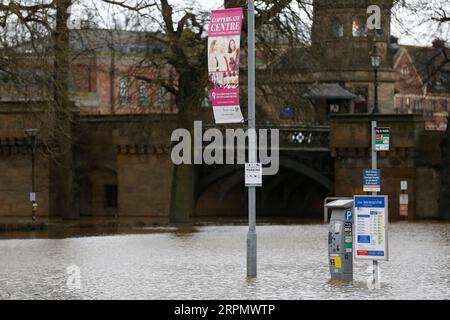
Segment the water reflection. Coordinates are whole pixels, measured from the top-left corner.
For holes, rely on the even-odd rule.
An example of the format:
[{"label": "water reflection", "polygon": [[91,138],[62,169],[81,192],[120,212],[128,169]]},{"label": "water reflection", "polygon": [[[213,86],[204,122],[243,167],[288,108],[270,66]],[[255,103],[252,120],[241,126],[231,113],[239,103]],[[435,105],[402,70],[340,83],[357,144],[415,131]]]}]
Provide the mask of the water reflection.
[{"label": "water reflection", "polygon": [[[382,284],[380,289],[370,290],[366,282],[371,276],[371,261],[356,261],[354,265],[354,281],[349,283],[330,281],[327,262],[327,226],[319,224],[297,225],[258,225],[258,278],[246,278],[246,237],[247,227],[243,225],[223,226],[194,226],[122,229],[118,228],[48,231],[1,233],[0,248],[0,299],[28,298],[33,299],[449,299],[450,249],[450,223],[397,223],[390,225],[390,262],[380,262]],[[81,289],[68,288],[66,268],[73,265],[80,266]]]}]

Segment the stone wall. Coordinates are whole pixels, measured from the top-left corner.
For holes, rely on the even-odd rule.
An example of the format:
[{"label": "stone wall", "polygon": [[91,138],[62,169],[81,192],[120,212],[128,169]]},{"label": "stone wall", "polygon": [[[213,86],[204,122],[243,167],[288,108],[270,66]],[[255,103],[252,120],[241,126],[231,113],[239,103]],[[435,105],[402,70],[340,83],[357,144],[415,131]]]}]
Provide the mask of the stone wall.
[{"label": "stone wall", "polygon": [[442,160],[441,143],[444,136],[444,132],[432,131],[423,131],[419,140],[419,150],[416,163],[417,183],[418,188],[416,190],[417,204],[416,217],[421,218],[435,218],[442,217],[443,212],[440,212],[440,200],[439,195],[441,190]]},{"label": "stone wall", "polygon": [[129,216],[150,217],[168,221],[169,217],[173,168],[170,158],[170,154],[165,152],[160,154],[152,153],[138,154],[119,154],[117,158],[118,182],[118,214],[120,217]]},{"label": "stone wall", "polygon": [[[409,210],[409,219],[428,216],[427,213],[417,211],[424,210],[430,206],[432,202],[437,200],[438,195],[433,191],[437,186],[437,181],[428,181],[434,188],[421,184],[419,180],[425,176],[426,168],[417,168],[417,156],[420,151],[419,142],[425,126],[421,115],[396,115],[378,114],[376,115],[342,115],[334,116],[331,123],[331,130],[330,145],[335,162],[335,196],[352,196],[356,194],[365,194],[362,190],[362,170],[371,168],[370,130],[371,120],[378,120],[378,127],[390,127],[391,133],[390,151],[386,152],[378,152],[378,167],[381,171],[381,194],[389,196],[389,219],[394,220],[399,219],[399,204],[400,184],[401,180],[408,180]],[[423,197],[425,189],[429,197]]]},{"label": "stone wall", "polygon": [[176,127],[176,117],[165,116],[150,122],[142,121],[132,121],[117,127],[113,131],[113,144],[117,153],[118,206],[118,217],[129,216],[135,216],[153,218],[163,221],[168,221],[170,212],[173,166],[170,156],[171,150],[170,135]]},{"label": "stone wall", "polygon": [[3,103],[0,108],[0,217],[30,217],[31,222],[31,207],[30,196],[32,180],[31,149],[30,139],[25,134],[24,129],[29,128],[41,128],[38,137],[38,144],[36,160],[36,194],[38,206],[37,217],[49,217],[49,169],[47,155],[43,153],[42,142],[47,136],[47,127],[41,123],[42,117],[39,113],[29,113],[30,109],[39,107],[39,103],[35,102],[32,106],[27,106],[21,103]]},{"label": "stone wall", "polygon": [[[0,154],[0,217],[31,217],[31,204],[29,196],[31,189],[31,154],[10,154],[10,155]],[[37,161],[36,168],[36,195],[38,206],[37,217],[48,217],[49,215],[48,170],[45,159],[41,158]]]}]

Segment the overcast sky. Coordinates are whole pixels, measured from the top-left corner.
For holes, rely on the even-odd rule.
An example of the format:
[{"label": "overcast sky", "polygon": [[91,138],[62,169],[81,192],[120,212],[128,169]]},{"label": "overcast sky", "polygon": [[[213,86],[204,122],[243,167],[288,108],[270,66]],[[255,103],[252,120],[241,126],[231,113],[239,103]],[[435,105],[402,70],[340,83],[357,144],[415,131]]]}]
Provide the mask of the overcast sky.
[{"label": "overcast sky", "polygon": [[[432,41],[438,36],[450,43],[450,23],[447,24],[439,29],[436,23],[423,23],[422,20],[429,16],[425,14],[420,18],[421,13],[417,14],[413,14],[406,10],[397,11],[398,22],[396,18],[392,17],[391,22],[391,34],[399,38],[400,44],[425,45],[430,45]],[[195,9],[200,8],[205,11],[209,11],[213,9],[218,9],[223,8],[223,0],[169,0],[169,3],[174,4],[180,9],[184,9],[187,7]],[[99,6],[103,8],[102,14],[98,16],[102,19],[105,24],[111,15],[111,9],[102,6],[100,0],[77,0],[80,2],[87,3],[91,6]],[[450,0],[426,0],[444,3],[446,4],[450,12]],[[409,0],[410,2],[419,1],[426,1],[424,0]],[[76,13],[77,9],[74,10]]]}]

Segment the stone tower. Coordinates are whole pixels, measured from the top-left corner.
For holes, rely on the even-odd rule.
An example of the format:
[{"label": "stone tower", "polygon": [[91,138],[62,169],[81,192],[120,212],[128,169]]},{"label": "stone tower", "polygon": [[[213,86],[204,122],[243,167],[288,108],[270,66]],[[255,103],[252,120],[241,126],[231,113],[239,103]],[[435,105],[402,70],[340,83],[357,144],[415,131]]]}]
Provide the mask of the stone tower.
[{"label": "stone tower", "polygon": [[[374,74],[370,62],[369,54],[374,44],[376,44],[381,53],[382,61],[379,71],[379,104],[380,112],[385,113],[392,112],[394,95],[394,73],[392,67],[392,54],[389,49],[390,37],[390,14],[393,4],[393,0],[314,0],[313,24],[312,29],[312,47],[314,55],[314,79],[319,82],[336,82],[350,89],[361,98],[353,104],[353,112],[370,112],[373,106],[374,94]],[[365,12],[370,5],[378,5],[381,10],[381,30],[368,30],[366,25],[367,19],[370,15]]]}]

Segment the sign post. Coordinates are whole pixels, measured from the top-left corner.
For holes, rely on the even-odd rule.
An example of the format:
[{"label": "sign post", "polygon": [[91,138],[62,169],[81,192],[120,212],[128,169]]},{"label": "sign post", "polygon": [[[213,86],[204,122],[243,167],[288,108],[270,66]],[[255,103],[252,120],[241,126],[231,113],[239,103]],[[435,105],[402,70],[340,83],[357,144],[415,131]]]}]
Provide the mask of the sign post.
[{"label": "sign post", "polygon": [[[377,127],[377,121],[372,120],[374,121],[371,121],[371,160],[372,170],[377,170],[377,150],[376,145],[377,131],[376,133]],[[378,264],[378,260],[373,259],[373,283],[374,285],[378,284],[379,274]],[[372,194],[374,196],[378,195],[376,191],[375,190]]]},{"label": "sign post", "polygon": [[399,213],[401,217],[405,217],[405,219],[408,215],[408,204],[409,202],[407,190],[407,180],[402,180],[401,183],[401,192],[399,200]]},{"label": "sign post", "polygon": [[[248,7],[247,11],[248,19],[248,123],[249,145],[248,149],[249,155],[249,163],[257,163],[256,141],[255,120],[255,13],[254,0],[247,0]],[[257,245],[256,222],[256,190],[255,186],[250,186],[248,189],[248,204],[249,228],[247,236],[247,277],[256,277],[257,273]]]},{"label": "sign post", "polygon": [[376,127],[375,130],[376,137],[375,138],[375,147],[376,151],[389,151],[390,135],[390,130],[391,129],[387,128]]}]

